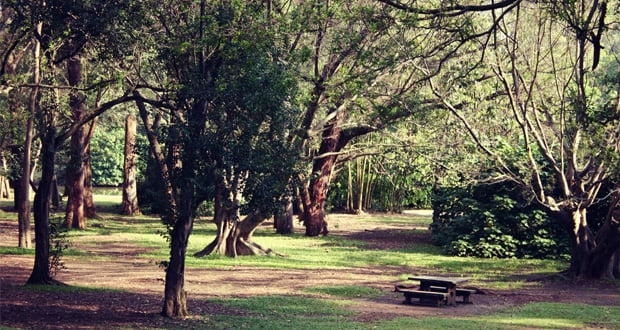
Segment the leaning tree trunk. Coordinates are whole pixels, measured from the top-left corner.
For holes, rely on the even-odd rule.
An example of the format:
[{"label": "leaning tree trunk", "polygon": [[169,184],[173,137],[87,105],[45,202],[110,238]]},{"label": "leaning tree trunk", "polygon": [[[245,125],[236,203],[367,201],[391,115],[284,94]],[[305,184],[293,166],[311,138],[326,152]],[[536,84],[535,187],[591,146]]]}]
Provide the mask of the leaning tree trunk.
[{"label": "leaning tree trunk", "polygon": [[29,284],[59,284],[50,275],[49,253],[50,249],[49,215],[50,213],[49,202],[52,192],[53,184],[56,147],[55,143],[56,135],[55,128],[50,127],[46,133],[45,140],[42,144],[42,174],[40,183],[35,195],[33,206],[33,210],[35,227],[35,260],[32,272],[27,282]]},{"label": "leaning tree trunk", "polygon": [[[68,196],[65,223],[68,228],[86,229],[86,225],[84,207],[84,188],[86,151],[85,138],[86,136],[85,127],[81,126],[71,137],[70,148],[71,153],[66,178],[67,182],[66,185],[67,189],[66,194]],[[67,63],[67,73],[70,86],[79,86],[81,79],[81,74],[82,68],[80,56],[76,55],[70,58]],[[74,121],[77,122],[82,118],[84,111],[84,97],[76,91],[71,93],[69,101]]]}]

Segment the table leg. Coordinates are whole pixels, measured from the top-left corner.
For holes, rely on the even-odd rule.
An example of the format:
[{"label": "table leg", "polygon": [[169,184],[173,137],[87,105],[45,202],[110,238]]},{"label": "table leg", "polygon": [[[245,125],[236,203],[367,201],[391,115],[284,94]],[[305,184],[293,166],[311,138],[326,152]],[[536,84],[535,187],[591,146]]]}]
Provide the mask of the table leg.
[{"label": "table leg", "polygon": [[451,306],[456,304],[456,286],[448,286],[447,289],[448,296],[447,299],[446,304]]}]

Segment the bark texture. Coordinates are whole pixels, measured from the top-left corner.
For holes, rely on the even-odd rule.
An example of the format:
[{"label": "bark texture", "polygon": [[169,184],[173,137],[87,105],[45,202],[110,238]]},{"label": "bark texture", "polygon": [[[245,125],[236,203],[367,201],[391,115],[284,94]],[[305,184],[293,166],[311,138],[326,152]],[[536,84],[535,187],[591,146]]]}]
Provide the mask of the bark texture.
[{"label": "bark texture", "polygon": [[136,130],[136,119],[131,115],[127,115],[126,119],[125,136],[124,163],[123,178],[124,176],[123,186],[122,213],[128,215],[141,214],[138,203],[136,175],[137,171],[136,162],[136,144],[135,140]]},{"label": "bark texture", "polygon": [[32,272],[27,282],[29,284],[59,284],[50,276],[50,264],[49,260],[50,242],[49,219],[49,201],[52,194],[56,147],[56,133],[55,128],[51,127],[47,129],[42,148],[42,175],[40,183],[34,199],[33,208],[35,228],[35,242],[36,246],[35,253],[35,260]]}]

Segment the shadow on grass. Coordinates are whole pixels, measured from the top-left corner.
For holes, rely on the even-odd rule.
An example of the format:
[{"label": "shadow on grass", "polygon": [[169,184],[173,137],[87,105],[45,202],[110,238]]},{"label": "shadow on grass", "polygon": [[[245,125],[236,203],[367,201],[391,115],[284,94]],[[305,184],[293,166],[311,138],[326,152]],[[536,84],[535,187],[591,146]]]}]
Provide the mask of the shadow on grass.
[{"label": "shadow on grass", "polygon": [[107,329],[130,328],[208,328],[208,315],[235,315],[234,311],[229,308],[203,300],[189,299],[188,303],[190,314],[196,315],[185,320],[172,320],[159,315],[163,302],[161,296],[144,294],[97,289],[66,287],[60,289],[47,287],[13,286],[3,285],[0,303],[0,326],[30,329],[81,329],[86,328]]}]

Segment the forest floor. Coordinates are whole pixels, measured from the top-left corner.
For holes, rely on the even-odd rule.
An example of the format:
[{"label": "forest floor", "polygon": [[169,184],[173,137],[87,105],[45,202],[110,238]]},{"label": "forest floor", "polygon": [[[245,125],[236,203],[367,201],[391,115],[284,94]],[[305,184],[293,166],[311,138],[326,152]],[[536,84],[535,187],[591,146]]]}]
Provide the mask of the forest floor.
[{"label": "forest floor", "polygon": [[[115,290],[55,290],[51,291],[33,290],[23,287],[33,267],[33,256],[2,255],[0,262],[0,326],[29,329],[159,328],[184,327],[183,321],[171,321],[159,316],[162,305],[164,273],[153,261],[139,256],[141,249],[128,242],[122,243],[107,241],[105,236],[92,238],[98,240],[98,251],[88,251],[104,258],[64,257],[65,268],[55,278],[72,286],[106,288]],[[245,315],[243,311],[235,310],[209,301],[205,298],[243,297],[261,295],[303,295],[302,288],[317,286],[350,285],[378,288],[386,294],[371,298],[357,297],[351,308],[358,312],[356,320],[363,322],[400,317],[482,315],[505,308],[533,302],[559,302],[614,306],[620,305],[620,286],[607,282],[577,282],[567,279],[519,278],[518,280],[533,281],[537,284],[516,290],[489,290],[478,288],[480,293],[473,296],[474,304],[459,304],[455,307],[440,308],[405,305],[401,294],[393,292],[394,284],[385,280],[399,274],[411,273],[410,269],[396,267],[388,269],[366,268],[351,268],[347,270],[306,270],[247,267],[233,267],[226,269],[187,268],[186,273],[186,286],[189,310],[193,317],[207,317],[211,315]],[[396,248],[416,244],[403,231],[411,228],[398,224],[367,223],[347,220],[349,216],[330,215],[331,235],[339,235],[367,242],[370,248]],[[0,221],[0,246],[12,246],[17,236],[16,222]]]}]

